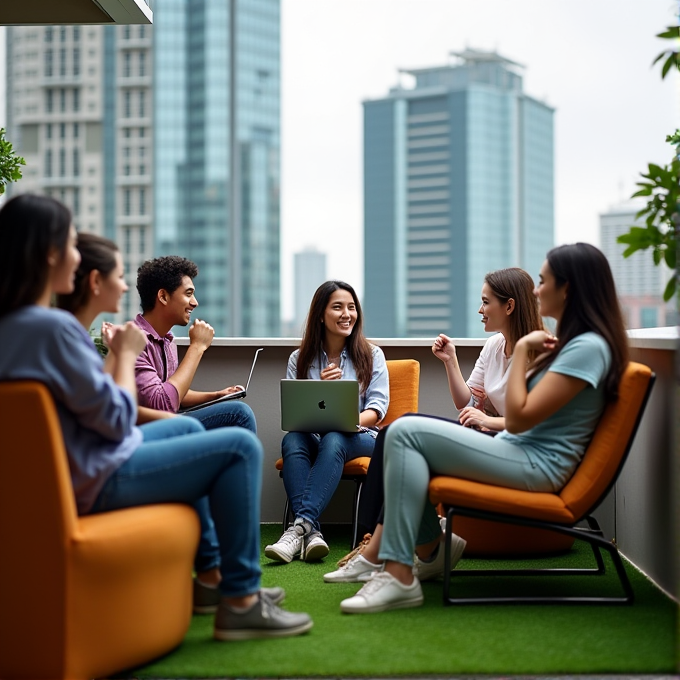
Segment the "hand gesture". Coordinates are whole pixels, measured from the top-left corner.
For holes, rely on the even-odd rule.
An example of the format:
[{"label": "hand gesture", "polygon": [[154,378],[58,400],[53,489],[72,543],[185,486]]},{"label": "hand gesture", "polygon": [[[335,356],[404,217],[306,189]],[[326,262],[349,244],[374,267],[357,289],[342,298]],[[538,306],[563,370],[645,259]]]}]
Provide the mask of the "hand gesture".
[{"label": "hand gesture", "polygon": [[205,350],[211,345],[214,335],[214,330],[212,326],[203,320],[196,319],[192,324],[189,330],[190,345],[194,345],[200,349]]},{"label": "hand gesture", "polygon": [[115,331],[111,337],[109,347],[117,356],[126,351],[138,356],[146,346],[146,334],[135,324],[129,320],[124,326],[114,327]]},{"label": "hand gesture", "polygon": [[481,430],[484,429],[488,429],[484,425],[486,418],[486,414],[475,407],[467,406],[460,411],[459,418],[460,423],[465,427]]},{"label": "hand gesture", "polygon": [[342,378],[342,372],[340,368],[333,363],[330,363],[325,369],[321,370],[320,376],[322,380],[336,380]]},{"label": "hand gesture", "polygon": [[529,350],[533,350],[542,353],[550,353],[556,351],[558,344],[558,338],[547,331],[541,330],[535,330],[519,339],[518,344],[522,344]]},{"label": "hand gesture", "polygon": [[104,321],[101,327],[101,338],[103,343],[106,347],[110,347],[112,338],[115,334],[120,328],[120,326],[116,326],[110,322]]},{"label": "hand gesture", "polygon": [[444,334],[440,334],[434,341],[432,347],[432,351],[433,355],[442,361],[442,362],[447,363],[453,360],[456,356],[456,349],[454,344],[450,338]]}]

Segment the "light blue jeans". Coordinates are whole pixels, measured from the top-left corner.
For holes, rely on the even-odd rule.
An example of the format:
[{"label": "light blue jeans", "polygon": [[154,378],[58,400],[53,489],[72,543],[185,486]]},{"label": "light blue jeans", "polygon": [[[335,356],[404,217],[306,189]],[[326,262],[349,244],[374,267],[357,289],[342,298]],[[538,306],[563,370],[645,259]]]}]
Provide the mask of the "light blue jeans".
[{"label": "light blue jeans", "polygon": [[283,471],[283,482],[295,517],[304,519],[311,523],[316,530],[320,530],[319,517],[328,504],[341,478],[344,465],[347,461],[360,457],[371,456],[376,440],[369,434],[364,432],[355,434],[332,432],[321,435],[297,432],[290,432],[284,436],[282,443]]},{"label": "light blue jeans", "polygon": [[384,456],[385,516],[379,556],[381,560],[391,560],[412,566],[415,546],[430,542],[442,534],[435,508],[428,502],[428,489],[430,477],[435,474],[444,474],[511,488],[534,491],[553,492],[553,485],[539,468],[532,465],[523,449],[497,437],[492,437],[449,421],[432,417],[411,416],[399,419],[390,425],[385,436]]},{"label": "light blue jeans", "polygon": [[[142,426],[144,441],[128,460],[107,480],[93,507],[93,513],[156,503],[179,502],[193,505],[201,513],[200,499],[207,497],[218,538],[221,576],[220,590],[224,596],[239,597],[259,591],[261,572],[259,562],[260,540],[260,505],[263,451],[260,442],[252,432],[240,427],[221,428],[207,432],[195,418],[181,417],[156,421]],[[205,570],[205,556],[201,555],[200,548],[196,561],[196,570]]]},{"label": "light blue jeans", "polygon": [[[206,430],[211,430],[224,427],[242,427],[256,434],[257,429],[255,416],[250,406],[239,400],[232,400],[217,403],[197,409],[186,414],[200,422]],[[201,523],[201,534],[198,554],[200,558],[200,568],[196,567],[198,571],[207,571],[220,565],[220,554],[219,543],[213,521],[210,514],[208,499],[204,498],[197,502],[196,507]]]}]

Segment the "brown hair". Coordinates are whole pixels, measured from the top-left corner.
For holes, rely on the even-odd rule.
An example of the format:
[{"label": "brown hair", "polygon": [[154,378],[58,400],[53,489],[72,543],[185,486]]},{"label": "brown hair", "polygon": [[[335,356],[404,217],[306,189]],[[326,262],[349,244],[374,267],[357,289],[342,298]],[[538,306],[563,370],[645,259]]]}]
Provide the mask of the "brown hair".
[{"label": "brown hair", "polygon": [[334,292],[341,289],[351,293],[357,312],[357,317],[352,332],[344,343],[355,370],[363,393],[369,387],[373,369],[372,348],[363,333],[363,313],[357,296],[353,288],[343,281],[333,280],[321,284],[317,289],[310,304],[297,362],[297,379],[307,379],[310,366],[322,351],[325,328],[322,322],[329,299]]},{"label": "brown hair", "polygon": [[[484,279],[491,289],[495,297],[504,304],[513,299],[516,305],[509,317],[509,336],[507,340],[512,350],[519,339],[532,331],[545,329],[540,315],[538,302],[533,292],[534,284],[532,277],[524,270],[520,268],[507,268],[488,273]],[[529,359],[534,360],[537,353],[531,353]]]},{"label": "brown hair", "polygon": [[[599,249],[585,242],[554,247],[546,256],[547,263],[555,279],[556,288],[561,288],[567,285],[565,305],[556,330],[560,348],[579,335],[588,332],[593,332],[603,337],[611,350],[611,365],[605,380],[605,397],[610,402],[617,398],[619,381],[629,359],[627,335],[612,273],[607,259]],[[559,351],[537,359],[533,370],[541,370],[550,365]]]},{"label": "brown hair", "polygon": [[87,304],[91,295],[89,276],[92,271],[97,270],[106,278],[116,267],[116,255],[118,248],[114,242],[103,237],[88,233],[83,233],[78,235],[77,247],[81,255],[81,261],[75,276],[73,293],[57,295],[57,306],[63,309],[75,314]]}]

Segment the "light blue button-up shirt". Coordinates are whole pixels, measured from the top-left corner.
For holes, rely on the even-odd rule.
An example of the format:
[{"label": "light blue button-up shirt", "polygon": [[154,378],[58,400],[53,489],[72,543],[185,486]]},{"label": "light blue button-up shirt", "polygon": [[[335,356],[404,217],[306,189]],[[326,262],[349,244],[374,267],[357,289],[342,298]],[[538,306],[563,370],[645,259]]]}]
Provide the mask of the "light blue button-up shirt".
[{"label": "light blue button-up shirt", "polygon": [[[373,366],[371,380],[366,390],[360,394],[360,411],[371,409],[377,412],[379,417],[379,423],[385,416],[389,406],[389,376],[383,351],[378,346],[372,346],[372,352]],[[312,363],[308,372],[308,379],[321,379],[321,370],[327,367],[330,362],[323,348],[320,354]],[[342,372],[342,379],[351,380],[358,380],[354,366],[344,347],[340,356],[340,368]],[[287,369],[287,379],[297,379],[297,361],[300,350],[294,350],[289,359]]]}]

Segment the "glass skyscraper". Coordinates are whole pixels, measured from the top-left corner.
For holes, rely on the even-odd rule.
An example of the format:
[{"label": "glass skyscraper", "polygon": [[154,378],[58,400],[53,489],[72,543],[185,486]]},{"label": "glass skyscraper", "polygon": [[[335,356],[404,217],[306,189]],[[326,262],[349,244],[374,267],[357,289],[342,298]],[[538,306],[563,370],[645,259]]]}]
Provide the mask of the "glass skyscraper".
[{"label": "glass skyscraper", "polygon": [[156,248],[159,253],[180,253],[198,263],[197,297],[201,306],[199,314],[214,326],[218,334],[254,336],[276,336],[279,332],[280,49],[280,0],[164,0],[154,6],[156,38],[154,57],[155,95],[154,105],[156,140],[155,161]]},{"label": "glass skyscraper", "polygon": [[374,337],[432,337],[441,332],[458,337],[478,337],[483,334],[478,313],[483,276],[491,270],[513,266],[524,267],[535,279],[546,252],[554,243],[553,108],[524,94],[520,66],[494,53],[469,50],[454,55],[458,63],[403,72],[415,78],[414,88],[394,87],[386,98],[364,102],[364,207],[365,263],[365,313],[367,333]]}]

